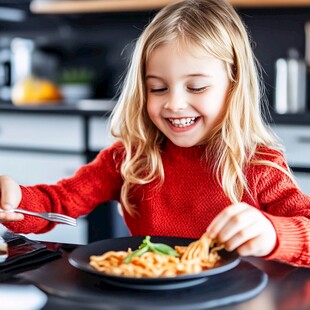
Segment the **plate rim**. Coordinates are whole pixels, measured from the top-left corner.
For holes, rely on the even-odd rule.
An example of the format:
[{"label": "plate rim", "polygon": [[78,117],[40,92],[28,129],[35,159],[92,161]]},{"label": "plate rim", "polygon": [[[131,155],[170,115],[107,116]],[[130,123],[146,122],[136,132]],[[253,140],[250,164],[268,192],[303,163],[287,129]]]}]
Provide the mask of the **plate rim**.
[{"label": "plate rim", "polygon": [[[228,263],[221,266],[206,270],[202,272],[194,274],[189,274],[181,275],[173,277],[142,277],[143,278],[118,276],[100,272],[92,268],[88,263],[80,264],[79,260],[76,256],[82,255],[86,256],[83,252],[92,250],[102,244],[107,243],[112,243],[125,241],[142,240],[146,237],[144,236],[130,236],[126,237],[112,238],[100,240],[90,243],[86,245],[81,245],[74,249],[69,255],[68,260],[71,265],[76,268],[87,273],[98,276],[102,278],[113,279],[113,281],[124,282],[129,283],[131,282],[147,284],[163,283],[170,282],[187,281],[200,278],[212,276],[228,271],[236,267],[240,262],[240,258],[238,254],[234,252],[228,252],[224,250],[227,255],[231,257]],[[155,241],[158,242],[164,242],[164,240],[169,240],[171,241],[176,240],[181,240],[189,243],[199,239],[191,238],[176,237],[158,236],[151,236],[151,239],[165,239],[162,241]],[[99,254],[88,254],[88,258],[91,255],[101,255]],[[113,250],[113,248],[110,249],[105,251]]]}]

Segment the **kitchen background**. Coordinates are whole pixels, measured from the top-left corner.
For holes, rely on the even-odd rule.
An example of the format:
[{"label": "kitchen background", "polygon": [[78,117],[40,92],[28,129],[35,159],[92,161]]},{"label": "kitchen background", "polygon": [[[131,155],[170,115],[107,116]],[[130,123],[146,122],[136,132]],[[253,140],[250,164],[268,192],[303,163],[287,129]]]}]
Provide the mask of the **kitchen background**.
[{"label": "kitchen background", "polygon": [[[8,7],[19,9],[20,17],[13,15],[10,21],[4,20],[10,18],[9,14],[4,11],[0,20],[0,48],[2,65],[7,64],[12,56],[12,39],[17,38],[25,38],[33,40],[35,46],[32,53],[39,52],[46,57],[37,69],[39,75],[54,74],[53,78],[58,82],[65,68],[86,68],[93,73],[94,77],[91,81],[94,92],[92,96],[96,98],[110,98],[116,93],[117,83],[125,69],[134,41],[154,14],[154,11],[72,14],[32,14],[29,9],[30,0],[1,0],[0,6],[5,7],[2,3],[6,3]],[[295,48],[301,57],[305,57],[305,25],[310,17],[310,7],[277,7],[273,8],[255,8],[250,9],[242,8],[238,10],[246,24],[252,36],[255,54],[265,70],[264,78],[267,86],[267,94],[272,105],[274,101],[275,71],[275,65],[277,58],[287,58],[289,49]],[[10,76],[1,81],[0,85],[13,83]]]},{"label": "kitchen background", "polygon": [[[97,138],[107,134],[98,123],[106,124],[106,116],[100,109],[106,110],[102,106],[116,95],[120,80],[127,66],[134,42],[156,11],[152,10],[69,14],[35,14],[30,11],[30,0],[0,0],[0,174],[21,175],[28,175],[29,179],[23,179],[24,184],[38,181],[30,176],[41,168],[36,164],[48,151],[50,163],[60,154],[83,155],[82,159],[77,161],[76,167],[90,160],[99,151],[99,147],[92,149],[88,145],[66,150],[61,149],[57,144],[54,149],[44,145],[48,139],[44,138],[34,146],[33,141],[40,130],[28,131],[32,138],[28,145],[23,145],[27,139],[15,144],[11,142],[27,128],[31,127],[40,118],[38,125],[48,127],[47,123],[52,121],[55,127],[63,123],[66,129],[59,134],[66,144],[69,138],[64,132],[69,131],[70,121],[64,117],[76,117],[78,123],[82,119],[80,126],[84,128],[85,120],[89,125],[86,134],[93,128]],[[306,25],[310,18],[310,1],[305,1],[303,6],[250,7],[253,1],[248,0],[249,4],[237,9],[247,26],[252,37],[254,51],[263,68],[263,74],[269,102],[269,109],[273,117],[271,121],[281,138],[290,139],[284,141],[289,150],[288,159],[304,190],[310,193],[310,162],[307,152],[310,147],[309,119],[310,87],[305,88],[304,94],[301,85],[307,84],[307,62],[310,58],[307,46],[310,40],[306,40]],[[12,89],[16,81],[32,72],[37,76],[51,81],[61,89],[65,100],[60,105],[70,105],[73,110],[47,109],[41,113],[38,106],[25,110],[17,105],[12,104]],[[114,210],[105,215],[100,207],[100,214],[92,214],[81,221],[79,237],[75,239],[73,230],[71,241],[84,243],[108,237],[128,234]],[[294,86],[297,90],[297,100],[300,107],[296,114],[286,113],[280,116],[274,112],[291,112],[288,106],[282,106],[282,111],[276,104],[276,92],[283,95],[294,81],[298,81]],[[297,72],[291,72],[291,82],[286,78],[287,74],[279,66],[278,59],[286,59],[289,55],[297,64]],[[88,114],[76,112],[75,108],[81,99],[92,99],[96,106],[95,110]],[[18,164],[19,157],[12,161],[15,155],[25,158],[25,154],[35,162],[27,173],[25,165],[21,164],[19,172],[15,172],[14,167]],[[47,170],[38,180],[42,182],[53,181]],[[60,230],[50,238],[61,238],[70,233]],[[6,139],[2,137],[6,126],[14,127]],[[72,91],[64,86],[76,83],[80,85]],[[105,147],[109,142],[103,137],[99,144]],[[97,219],[105,216],[105,223]],[[89,121],[94,117],[94,127]],[[87,89],[83,89],[82,83],[87,84]],[[289,105],[293,99],[283,104]],[[81,129],[82,135],[86,132]]]}]

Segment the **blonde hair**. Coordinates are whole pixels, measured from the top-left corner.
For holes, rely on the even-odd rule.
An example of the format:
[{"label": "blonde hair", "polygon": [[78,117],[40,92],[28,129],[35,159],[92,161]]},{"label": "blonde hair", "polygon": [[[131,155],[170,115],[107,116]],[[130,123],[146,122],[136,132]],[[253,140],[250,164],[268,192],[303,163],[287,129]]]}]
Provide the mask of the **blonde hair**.
[{"label": "blonde hair", "polygon": [[134,186],[148,183],[156,179],[163,181],[164,177],[164,172],[160,154],[160,147],[165,137],[151,121],[146,110],[145,65],[153,50],[169,42],[175,42],[184,48],[197,47],[204,48],[207,53],[225,62],[227,68],[228,76],[231,81],[231,89],[229,89],[227,110],[221,123],[214,130],[206,145],[207,152],[212,154],[213,162],[216,169],[216,175],[225,193],[233,204],[241,200],[244,190],[248,190],[244,169],[251,161],[255,164],[267,164],[278,168],[288,174],[285,169],[268,161],[252,160],[258,145],[264,145],[272,147],[281,147],[266,125],[261,116],[262,90],[260,83],[260,73],[250,43],[246,29],[238,15],[230,4],[223,0],[186,0],[174,3],[162,9],[145,29],[136,44],[126,78],[117,105],[112,114],[112,134],[122,140],[125,150],[125,156],[121,167],[121,171],[124,181],[121,193],[121,199],[124,206],[130,214],[134,214],[134,209],[130,202],[130,191]]}]

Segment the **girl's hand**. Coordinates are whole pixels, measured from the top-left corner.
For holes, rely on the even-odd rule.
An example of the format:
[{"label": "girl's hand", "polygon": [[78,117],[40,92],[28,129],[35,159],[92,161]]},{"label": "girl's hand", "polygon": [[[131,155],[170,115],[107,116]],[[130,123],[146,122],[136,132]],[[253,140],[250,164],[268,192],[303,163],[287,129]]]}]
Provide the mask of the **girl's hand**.
[{"label": "girl's hand", "polygon": [[219,242],[223,243],[227,251],[237,250],[240,256],[247,256],[251,255],[256,256],[265,256],[271,253],[275,247],[277,240],[276,232],[271,222],[257,209],[245,203],[240,203],[229,206],[219,214],[215,218],[211,223],[207,229],[207,232],[210,238],[217,238]]},{"label": "girl's hand", "polygon": [[18,184],[11,177],[5,176],[0,176],[0,222],[6,222],[22,220],[25,217],[21,214],[10,212],[2,212],[6,210],[8,211],[17,208],[20,203],[22,195],[21,190]]}]

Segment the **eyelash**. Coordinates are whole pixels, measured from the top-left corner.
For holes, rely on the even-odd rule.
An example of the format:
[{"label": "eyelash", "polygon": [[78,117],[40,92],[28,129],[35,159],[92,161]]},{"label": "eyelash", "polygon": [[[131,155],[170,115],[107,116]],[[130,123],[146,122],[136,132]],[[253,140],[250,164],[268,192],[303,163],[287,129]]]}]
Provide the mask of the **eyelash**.
[{"label": "eyelash", "polygon": [[150,89],[150,92],[153,93],[157,93],[162,92],[167,90],[167,88],[161,88],[157,89]]},{"label": "eyelash", "polygon": [[189,88],[188,86],[188,90],[192,91],[194,93],[200,93],[207,89],[207,86],[203,86],[205,87],[195,88]]},{"label": "eyelash", "polygon": [[[188,90],[194,93],[200,93],[207,89],[209,87],[205,86],[203,87],[197,88],[193,88],[187,87]],[[153,93],[158,93],[163,92],[167,90],[167,88],[161,88],[157,89],[150,89],[150,92]]]}]

